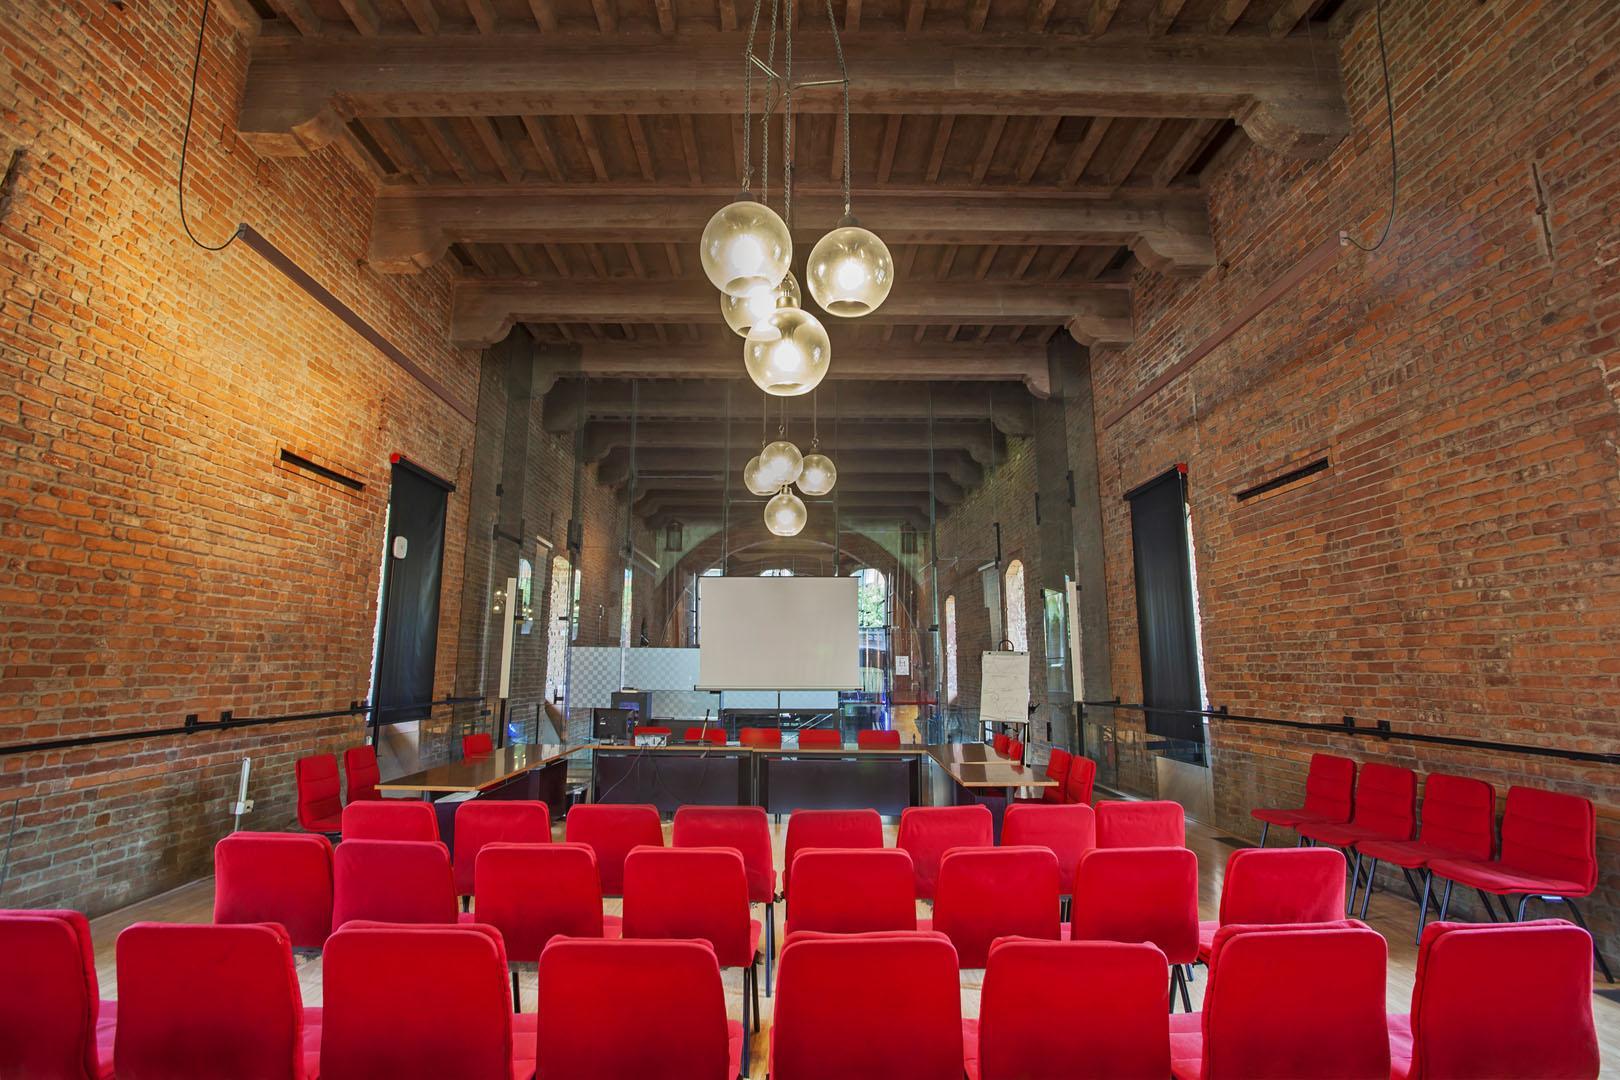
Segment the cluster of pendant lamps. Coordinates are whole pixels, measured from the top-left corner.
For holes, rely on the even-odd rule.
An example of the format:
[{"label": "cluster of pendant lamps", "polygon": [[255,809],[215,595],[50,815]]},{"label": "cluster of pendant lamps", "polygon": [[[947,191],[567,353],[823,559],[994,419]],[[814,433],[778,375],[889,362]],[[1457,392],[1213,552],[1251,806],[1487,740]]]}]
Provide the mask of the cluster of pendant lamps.
[{"label": "cluster of pendant lamps", "polygon": [[[883,240],[859,224],[850,212],[849,81],[830,1],[826,7],[838,58],[840,79],[795,86],[792,80],[792,1],[773,0],[769,59],[762,62],[753,49],[763,0],[756,0],[745,56],[743,176],[740,196],[714,214],[701,235],[701,262],[707,277],[721,292],[721,314],[729,328],[744,338],[743,359],[747,374],[765,394],[785,398],[812,393],[826,376],[831,360],[831,342],[822,321],[804,308],[801,287],[792,272],[792,99],[795,89],[837,82],[842,88],[844,216],[812,249],[806,265],[806,281],[811,297],[830,317],[857,318],[874,312],[890,294],[894,276],[893,260]],[[834,463],[813,444],[808,455],[783,436],[765,445],[743,470],[744,485],[755,495],[771,496],[764,510],[765,525],[777,536],[796,536],[808,521],[805,504],[793,488],[809,496],[824,496],[833,490],[837,474]],[[752,73],[756,67],[766,74],[766,109],[761,127],[767,132],[774,102],[783,107],[782,215],[749,192],[753,169],[749,139],[752,116]],[[779,75],[774,67],[777,32],[787,38],[785,70]],[[763,137],[765,179],[769,180],[768,141]]]}]

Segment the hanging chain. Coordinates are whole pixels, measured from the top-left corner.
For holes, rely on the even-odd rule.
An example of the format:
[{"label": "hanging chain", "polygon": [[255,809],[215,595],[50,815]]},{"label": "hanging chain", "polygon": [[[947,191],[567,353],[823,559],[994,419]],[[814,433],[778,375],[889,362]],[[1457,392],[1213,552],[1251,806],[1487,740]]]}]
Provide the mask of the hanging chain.
[{"label": "hanging chain", "polygon": [[794,166],[792,145],[793,141],[793,81],[794,0],[785,0],[784,7],[785,50],[784,97],[784,127],[783,140],[784,146],[783,169],[784,203],[784,220],[790,230],[792,226],[792,199]]},{"label": "hanging chain", "polygon": [[844,215],[848,217],[851,213],[851,159],[849,79],[838,26],[833,10],[831,0],[827,0],[826,8],[835,48],[841,82],[843,147],[842,176]]},{"label": "hanging chain", "polygon": [[754,60],[753,45],[762,8],[763,0],[755,0],[744,57],[745,71],[745,89],[742,158],[743,156],[741,186],[744,191],[749,189],[752,177],[752,166],[750,141],[751,127],[751,91]]},{"label": "hanging chain", "polygon": [[812,408],[813,430],[811,448],[813,451],[818,449],[819,445],[819,428],[818,405],[817,401],[818,395],[818,391],[813,391],[811,396],[812,398]]},{"label": "hanging chain", "polygon": [[768,443],[768,406],[769,396],[762,391],[761,435],[761,444],[762,448]]},{"label": "hanging chain", "polygon": [[780,24],[780,14],[781,0],[772,0],[771,21],[769,29],[766,67],[773,75],[766,80],[765,107],[761,116],[762,178],[760,203],[768,205],[768,197],[770,173],[770,119],[775,110],[776,90],[776,81],[774,77],[776,58],[777,37]]}]

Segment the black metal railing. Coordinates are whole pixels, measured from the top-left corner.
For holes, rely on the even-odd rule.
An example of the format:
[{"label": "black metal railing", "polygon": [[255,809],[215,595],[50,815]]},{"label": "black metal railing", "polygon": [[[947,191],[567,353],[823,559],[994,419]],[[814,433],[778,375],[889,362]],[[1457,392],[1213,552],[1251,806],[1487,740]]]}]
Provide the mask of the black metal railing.
[{"label": "black metal railing", "polygon": [[1113,700],[1079,702],[1082,718],[1086,708],[1109,708],[1170,715],[1197,716],[1213,720],[1313,731],[1327,734],[1457,747],[1476,750],[1518,754],[1620,766],[1620,753],[1610,753],[1497,741],[1397,730],[1387,721],[1380,720],[1371,725],[1358,724],[1353,715],[1343,715],[1339,723],[1292,720],[1233,713],[1224,706],[1215,709],[1199,710],[1155,707]]}]

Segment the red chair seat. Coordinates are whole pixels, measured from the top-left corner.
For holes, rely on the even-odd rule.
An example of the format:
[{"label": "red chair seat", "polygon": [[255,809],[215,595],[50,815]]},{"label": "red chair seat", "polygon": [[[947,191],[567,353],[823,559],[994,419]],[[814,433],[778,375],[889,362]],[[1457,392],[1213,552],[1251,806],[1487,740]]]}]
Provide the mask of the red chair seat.
[{"label": "red chair seat", "polygon": [[[95,1035],[98,1064],[97,1080],[114,1080],[113,1055],[116,1031],[117,1005],[116,1000],[100,1000]],[[318,1031],[316,1046],[318,1056]],[[316,1071],[311,1071],[310,1075],[316,1075]],[[306,1010],[307,1017],[311,1010]]]},{"label": "red chair seat", "polygon": [[1350,824],[1303,824],[1297,828],[1301,834],[1316,841],[1337,847],[1353,847],[1365,842],[1391,839],[1387,835],[1367,827]]},{"label": "red chair seat", "polygon": [[1591,890],[1589,885],[1579,882],[1555,879],[1517,870],[1497,862],[1482,862],[1474,860],[1438,859],[1429,864],[1430,869],[1437,875],[1466,886],[1501,895],[1514,894],[1538,894],[1581,897],[1587,895]]},{"label": "red chair seat", "polygon": [[964,1019],[962,1023],[964,1050],[964,1071],[968,1080],[980,1080],[980,1070],[978,1028],[978,1019]]},{"label": "red chair seat", "polygon": [[1212,953],[1214,938],[1221,924],[1218,920],[1200,920],[1199,925],[1199,940],[1197,962],[1207,965]]},{"label": "red chair seat", "polygon": [[1410,1075],[1414,1054],[1414,1038],[1412,1022],[1410,1014],[1389,1014],[1388,1019],[1391,1059],[1391,1080],[1406,1080]]},{"label": "red chair seat", "polygon": [[311,1077],[319,1077],[319,1060],[321,1036],[321,1025],[322,1009],[318,1007],[305,1007],[303,1012],[304,1020],[302,1035],[301,1050],[306,1076]]},{"label": "red chair seat", "polygon": [[1202,1075],[1202,1060],[1203,1052],[1202,1013],[1171,1013],[1169,1021],[1172,1073],[1176,1080],[1198,1080]]},{"label": "red chair seat", "polygon": [[332,815],[333,816],[314,818],[306,818],[301,823],[305,831],[313,833],[337,835],[341,833],[342,814]]},{"label": "red chair seat", "polygon": [[1309,811],[1299,808],[1260,808],[1251,810],[1251,817],[1257,820],[1282,827],[1293,828],[1302,825],[1317,825],[1336,824],[1336,820],[1328,815]]},{"label": "red chair seat", "polygon": [[1358,845],[1358,849],[1363,855],[1408,869],[1421,869],[1438,860],[1467,860],[1466,856],[1462,853],[1420,841],[1369,840]]}]

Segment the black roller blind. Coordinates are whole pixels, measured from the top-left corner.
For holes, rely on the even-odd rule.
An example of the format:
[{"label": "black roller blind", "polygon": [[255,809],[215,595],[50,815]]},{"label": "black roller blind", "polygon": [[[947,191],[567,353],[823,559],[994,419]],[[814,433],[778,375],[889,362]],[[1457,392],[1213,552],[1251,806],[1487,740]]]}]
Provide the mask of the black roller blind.
[{"label": "black roller blind", "polygon": [[[383,591],[383,610],[375,691],[380,723],[396,723],[426,717],[427,708],[399,709],[428,702],[433,696],[439,614],[441,573],[448,489],[440,482],[403,462],[393,465]],[[405,540],[403,557],[396,555],[396,538]]]},{"label": "black roller blind", "polygon": [[[1192,595],[1191,567],[1186,525],[1184,476],[1176,468],[1127,494],[1131,509],[1138,628],[1144,704],[1151,708],[1198,709],[1202,707]],[[1162,737],[1202,742],[1203,728],[1200,717],[1149,711],[1146,715],[1147,732]]]}]

